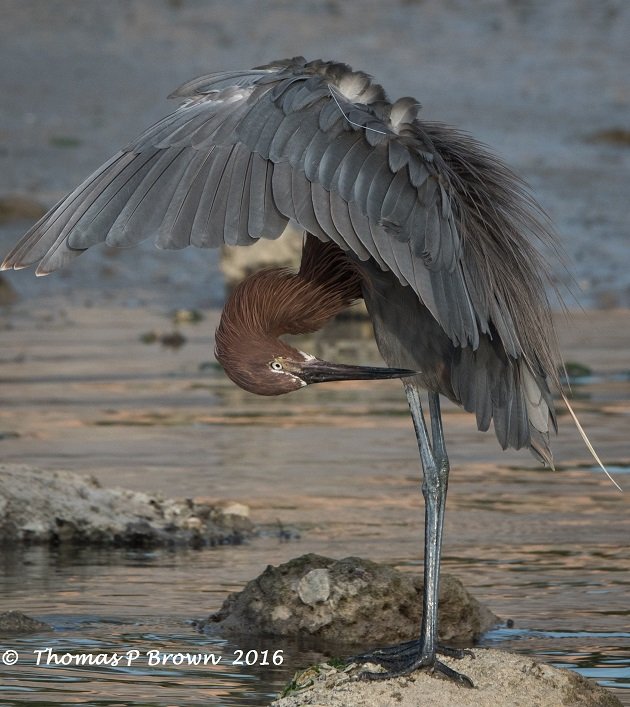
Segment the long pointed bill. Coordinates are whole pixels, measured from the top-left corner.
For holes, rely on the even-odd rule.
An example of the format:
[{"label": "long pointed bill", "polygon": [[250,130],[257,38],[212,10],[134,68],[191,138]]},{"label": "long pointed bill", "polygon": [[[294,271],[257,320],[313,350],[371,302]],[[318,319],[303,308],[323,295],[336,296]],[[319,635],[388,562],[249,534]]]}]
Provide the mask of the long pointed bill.
[{"label": "long pointed bill", "polygon": [[299,376],[308,384],[334,381],[353,380],[375,380],[407,377],[416,375],[416,371],[405,369],[359,366],[332,363],[316,359],[303,363]]}]

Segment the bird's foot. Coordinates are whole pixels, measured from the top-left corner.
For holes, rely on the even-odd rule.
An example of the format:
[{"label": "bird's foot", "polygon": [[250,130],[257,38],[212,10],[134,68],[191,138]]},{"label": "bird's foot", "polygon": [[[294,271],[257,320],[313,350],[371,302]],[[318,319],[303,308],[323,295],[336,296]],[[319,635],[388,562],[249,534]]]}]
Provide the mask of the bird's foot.
[{"label": "bird's foot", "polygon": [[[381,664],[387,667],[386,663],[403,659],[418,657],[422,651],[421,641],[417,638],[403,643],[388,646],[365,653],[353,656],[349,659],[356,662],[361,661],[365,662],[370,661]],[[469,650],[438,644],[436,652],[438,654],[459,659],[468,656],[474,657],[473,651]]]},{"label": "bird's foot", "polygon": [[[424,668],[441,675],[465,687],[475,687],[470,678],[454,670],[440,661],[434,656],[423,654],[420,640],[414,640],[379,649],[366,653],[353,656],[347,661],[364,663],[369,662],[380,665],[386,669],[384,672],[371,672],[365,671],[359,674],[359,679],[374,680],[382,680],[407,675],[419,669]],[[436,653],[451,657],[462,658],[466,655],[473,655],[471,651],[439,645]]]}]

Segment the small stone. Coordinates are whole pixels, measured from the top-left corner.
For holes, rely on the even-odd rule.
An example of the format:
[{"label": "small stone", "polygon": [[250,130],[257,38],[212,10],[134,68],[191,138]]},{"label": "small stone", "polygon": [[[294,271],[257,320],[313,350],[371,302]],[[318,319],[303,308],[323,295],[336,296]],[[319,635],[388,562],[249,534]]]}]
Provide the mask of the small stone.
[{"label": "small stone", "polygon": [[0,634],[5,635],[12,635],[38,633],[44,631],[51,631],[52,627],[45,623],[30,617],[18,611],[7,611],[0,614]]},{"label": "small stone", "polygon": [[173,314],[172,321],[176,324],[188,324],[186,323],[195,324],[201,322],[204,318],[203,314],[198,310],[194,309],[179,309]]},{"label": "small stone", "polygon": [[273,621],[288,621],[291,617],[291,612],[289,608],[285,606],[276,606],[272,611],[271,617]]},{"label": "small stone", "polygon": [[330,595],[330,575],[328,569],[316,569],[309,572],[298,582],[297,591],[302,602],[311,606],[326,601]]},{"label": "small stone", "polygon": [[221,511],[225,516],[230,515],[248,518],[250,514],[250,510],[247,505],[235,502],[227,502],[224,506],[222,503],[218,504]]},{"label": "small stone", "polygon": [[203,526],[201,519],[193,516],[189,518],[184,521],[184,527],[185,527],[191,530],[200,530]]}]

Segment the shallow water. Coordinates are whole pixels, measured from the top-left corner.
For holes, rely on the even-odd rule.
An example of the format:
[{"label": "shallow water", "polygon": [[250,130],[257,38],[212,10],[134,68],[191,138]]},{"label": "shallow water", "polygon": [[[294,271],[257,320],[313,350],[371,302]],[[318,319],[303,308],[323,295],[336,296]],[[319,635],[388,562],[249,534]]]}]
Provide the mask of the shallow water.
[{"label": "shallow water", "polygon": [[[0,704],[47,703],[189,705],[264,705],[288,682],[296,670],[322,658],[320,654],[280,640],[225,639],[198,633],[190,621],[218,607],[226,594],[238,587],[237,577],[256,571],[261,560],[277,561],[286,545],[269,538],[254,541],[250,546],[179,553],[87,552],[62,554],[33,548],[17,557],[6,556],[0,591],[4,607],[16,607],[53,625],[54,632],[2,640],[2,650],[16,650],[21,657],[17,666],[3,669]],[[500,560],[448,556],[443,567],[463,578],[474,593],[504,616],[514,616],[514,628],[499,627],[485,635],[480,645],[506,648],[573,669],[616,691],[625,704],[630,704],[630,634],[627,603],[630,553],[600,548],[580,553],[542,552],[529,548],[515,548],[513,556]],[[120,656],[118,665],[77,665],[66,655]],[[219,665],[187,665],[212,653]],[[289,547],[289,556],[300,553],[302,540]],[[483,552],[490,556],[500,551],[486,546]],[[281,649],[276,659],[283,664],[273,666],[273,653]],[[344,653],[331,645],[332,654]],[[254,665],[237,665],[239,659]]]},{"label": "shallow water", "polygon": [[[415,442],[397,382],[323,386],[278,400],[261,400],[237,391],[213,366],[198,366],[209,357],[211,321],[184,329],[189,343],[176,353],[140,344],[138,334],[167,322],[161,313],[133,310],[103,312],[86,309],[46,312],[17,309],[6,320],[8,334],[0,363],[4,403],[0,412],[0,449],[2,461],[91,473],[105,484],[161,492],[165,495],[235,499],[247,504],[264,534],[247,545],[186,552],[65,551],[34,548],[4,555],[0,587],[2,610],[17,609],[51,624],[54,632],[2,640],[1,647],[21,654],[18,665],[2,669],[0,705],[41,704],[264,705],[282,688],[296,670],[320,659],[320,655],[285,641],[232,640],[199,634],[191,622],[219,608],[224,598],[266,567],[310,551],[337,557],[360,555],[414,573],[421,572],[422,509]],[[560,417],[561,436],[554,442],[558,472],[542,471],[527,453],[501,452],[491,434],[477,434],[470,416],[446,405],[444,415],[453,468],[447,510],[443,570],[457,575],[478,599],[509,623],[483,636],[482,645],[500,646],[574,669],[615,691],[630,706],[630,518],[628,501],[594,468],[566,414]],[[595,375],[575,388],[575,410],[619,482],[627,487],[629,464],[627,433],[630,386],[622,352],[611,362],[608,349]],[[45,664],[49,647],[61,663],[79,653],[122,657],[118,665]],[[149,664],[153,651],[198,660],[211,653],[219,665]],[[289,543],[278,539],[278,523],[300,535]],[[260,665],[281,649],[282,665]],[[234,665],[239,650],[256,665]]]}]

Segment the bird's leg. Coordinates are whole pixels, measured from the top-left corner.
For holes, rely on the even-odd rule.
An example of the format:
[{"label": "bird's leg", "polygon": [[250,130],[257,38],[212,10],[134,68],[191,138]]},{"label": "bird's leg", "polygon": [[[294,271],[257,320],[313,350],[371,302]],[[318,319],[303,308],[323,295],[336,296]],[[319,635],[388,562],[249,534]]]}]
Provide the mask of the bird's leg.
[{"label": "bird's leg", "polygon": [[[437,628],[438,620],[437,616],[439,600],[439,579],[442,539],[450,465],[445,444],[441,414],[439,393],[428,392],[432,439],[432,454],[435,464],[438,468],[443,479],[442,495],[438,507],[438,533],[436,546],[437,550],[437,563],[438,585],[436,590],[435,607],[436,614],[435,618],[436,626],[435,634],[437,642]],[[437,644],[437,654],[460,658],[466,655],[472,655],[470,651],[443,645]],[[426,502],[426,495],[423,488],[423,493]],[[425,540],[425,552],[426,550],[426,538]]]},{"label": "bird's leg", "polygon": [[425,422],[418,388],[411,381],[403,381],[416,433],[423,470],[422,492],[425,500],[425,539],[423,612],[420,639],[353,657],[359,660],[375,662],[386,668],[386,672],[361,674],[365,679],[383,679],[408,674],[419,668],[429,668],[465,686],[472,687],[470,679],[437,660],[437,653],[460,657],[463,653],[453,649],[438,647],[438,618],[439,574],[442,534],[449,470],[449,463],[445,448],[438,393],[429,393],[429,401],[431,424],[431,443]]}]

